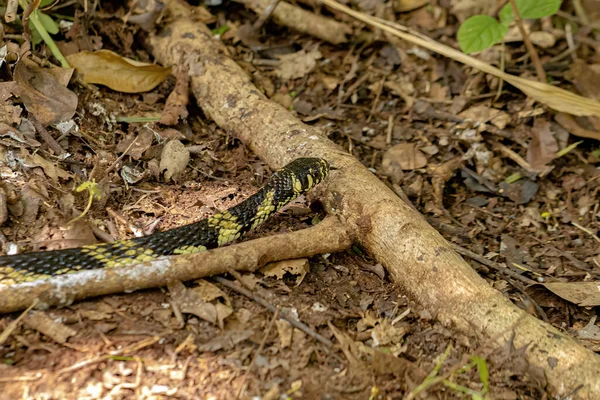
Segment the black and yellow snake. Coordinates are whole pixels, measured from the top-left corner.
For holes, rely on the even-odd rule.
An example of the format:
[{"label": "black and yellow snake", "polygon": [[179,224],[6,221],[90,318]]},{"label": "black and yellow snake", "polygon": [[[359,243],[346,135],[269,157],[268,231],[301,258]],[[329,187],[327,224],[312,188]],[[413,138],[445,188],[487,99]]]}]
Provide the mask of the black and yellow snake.
[{"label": "black and yellow snake", "polygon": [[257,227],[290,201],[305,193],[324,179],[329,171],[329,165],[325,160],[317,158],[298,158],[273,174],[259,191],[241,203],[227,210],[192,224],[134,239],[97,244],[76,248],[39,252],[33,252],[15,255],[0,256],[0,285],[13,285],[25,282],[29,282],[83,270],[103,268],[114,268],[151,260],[166,255],[195,253],[222,246],[235,240],[245,233]]}]

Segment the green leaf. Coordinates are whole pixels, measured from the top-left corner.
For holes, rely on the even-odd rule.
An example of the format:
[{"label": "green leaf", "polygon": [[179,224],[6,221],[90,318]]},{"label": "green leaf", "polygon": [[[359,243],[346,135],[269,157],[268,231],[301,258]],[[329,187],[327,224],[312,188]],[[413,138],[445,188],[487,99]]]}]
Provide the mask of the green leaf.
[{"label": "green leaf", "polygon": [[[522,19],[537,19],[552,15],[554,15],[560,8],[562,0],[515,0],[520,15]],[[514,17],[512,7],[510,3],[508,3],[501,9],[499,17],[501,22],[507,24],[514,20]]]},{"label": "green leaf", "polygon": [[457,40],[462,51],[468,54],[486,49],[492,46],[503,38],[507,31],[507,26],[501,24],[495,19],[489,16],[483,15],[477,15],[469,18],[462,24],[457,33]]},{"label": "green leaf", "polygon": [[489,390],[489,372],[486,360],[478,356],[475,356],[471,359],[476,363],[481,381],[483,385],[482,394],[487,394]]},{"label": "green leaf", "polygon": [[42,0],[40,3],[39,8],[40,8],[46,7],[54,3],[55,0]]},{"label": "green leaf", "polygon": [[58,26],[52,18],[46,14],[43,13],[38,11],[38,17],[41,23],[48,33],[52,34],[56,34],[60,31]]}]

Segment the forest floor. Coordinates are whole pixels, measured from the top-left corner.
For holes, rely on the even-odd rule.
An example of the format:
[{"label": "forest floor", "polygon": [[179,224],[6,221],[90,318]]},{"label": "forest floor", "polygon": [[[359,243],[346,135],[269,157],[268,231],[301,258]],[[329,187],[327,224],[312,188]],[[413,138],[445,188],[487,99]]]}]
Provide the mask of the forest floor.
[{"label": "forest floor", "polygon": [[[266,96],[288,108],[306,123],[316,126],[420,211],[448,241],[479,256],[487,265],[466,257],[486,281],[520,307],[600,352],[600,328],[596,323],[598,297],[577,283],[597,281],[600,274],[600,148],[598,140],[573,136],[574,131],[600,132],[600,123],[592,118],[572,120],[574,127],[512,87],[448,59],[401,41],[389,42],[378,32],[368,41],[351,40],[336,46],[270,22],[260,28],[260,47],[242,27],[258,17],[238,3],[230,2],[206,8],[205,21]],[[184,284],[199,295],[196,307],[217,306],[223,313],[217,324],[204,320],[200,311],[183,312],[167,288],[97,298],[43,311],[66,337],[61,340],[32,321],[10,326],[20,313],[0,316],[0,332],[13,329],[0,350],[0,399],[144,399],[165,398],[234,399],[243,388],[241,398],[368,399],[401,399],[417,389],[436,368],[448,381],[432,384],[416,398],[445,399],[481,396],[496,399],[547,399],[544,372],[528,364],[517,347],[493,348],[443,325],[391,283],[384,269],[356,246],[345,252],[285,262],[239,277],[258,295],[334,343],[331,347],[292,327],[259,304],[210,278]],[[48,121],[66,111],[45,98],[16,97],[10,83],[27,84],[9,57],[25,48],[18,25],[5,25],[7,61],[2,64],[0,142],[0,239],[3,252],[60,249],[162,231],[188,224],[235,205],[256,191],[272,171],[234,137],[217,127],[192,100],[171,122],[157,122],[179,76],[170,75],[150,91],[130,94],[73,79],[67,93],[58,89],[54,101],[67,106],[72,93],[77,97],[71,126],[41,128],[55,140],[45,138],[36,121]],[[58,2],[43,11],[56,21],[66,21],[54,37],[64,55],[105,49],[130,59],[153,62],[145,44],[148,12],[136,0],[132,9],[116,1],[104,1],[93,11],[73,2]],[[600,21],[600,6],[590,0],[586,26],[567,1],[558,15],[527,25],[553,40],[552,45],[536,44],[551,83],[589,97],[600,96],[600,34],[588,25]],[[361,1],[351,6],[371,14],[380,13],[445,44],[456,47],[456,32],[465,17],[482,12],[477,2],[436,1],[407,12],[396,12],[386,1]],[[246,239],[311,227],[324,216],[322,209],[303,198],[292,203]],[[523,42],[515,39],[477,55],[495,66],[504,55],[508,73],[537,79]],[[83,218],[65,228],[67,223],[86,209],[88,194],[74,189],[94,176],[102,193]],[[31,58],[43,67],[58,63],[45,45],[36,44]],[[189,162],[169,161],[167,143],[182,143]],[[335,19],[358,32],[362,25],[337,13]],[[39,67],[28,65],[29,83],[42,76]],[[379,349],[384,356],[367,359],[368,348]],[[113,85],[124,85],[115,72]],[[572,39],[578,47],[569,52]]]}]

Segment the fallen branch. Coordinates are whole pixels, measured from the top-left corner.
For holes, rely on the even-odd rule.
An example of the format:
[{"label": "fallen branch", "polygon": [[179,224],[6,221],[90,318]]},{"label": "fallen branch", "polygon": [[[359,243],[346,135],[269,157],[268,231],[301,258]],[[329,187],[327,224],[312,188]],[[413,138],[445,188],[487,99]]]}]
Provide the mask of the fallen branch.
[{"label": "fallen branch", "polygon": [[299,258],[344,250],[352,244],[345,227],[334,217],[325,219],[315,227],[289,233],[275,235],[195,254],[165,257],[144,263],[116,269],[91,270],[53,277],[49,279],[9,286],[0,287],[0,313],[11,312],[26,308],[37,299],[45,306],[70,304],[75,300],[115,293],[131,292],[142,289],[164,286],[169,281],[187,281],[224,273],[231,270],[244,271],[254,271],[270,262],[293,258]]},{"label": "fallen branch", "polygon": [[[420,215],[400,200],[395,194],[353,157],[331,142],[316,128],[305,125],[280,105],[270,101],[253,85],[245,72],[232,60],[226,56],[227,50],[221,42],[214,40],[206,26],[180,14],[159,33],[148,38],[155,59],[165,65],[176,65],[183,55],[191,70],[191,89],[199,105],[222,129],[234,134],[272,167],[280,167],[300,156],[324,157],[336,168],[317,190],[325,202],[329,212],[337,214],[356,237],[358,242],[389,271],[391,277],[406,294],[419,303],[444,323],[469,334],[474,335],[491,346],[503,346],[513,334],[515,347],[529,346],[525,357],[530,363],[544,370],[553,394],[562,395],[570,392],[582,383],[584,387],[572,398],[600,398],[600,359],[573,339],[521,310],[485,282]],[[168,9],[182,8],[183,1],[173,0],[166,2]]]},{"label": "fallen branch", "polygon": [[[312,36],[333,44],[338,44],[347,42],[346,35],[352,32],[350,26],[332,19],[311,12],[285,2],[280,2],[276,7],[272,15],[272,20],[278,24]],[[258,14],[264,13],[272,0],[233,0],[246,6]]]}]

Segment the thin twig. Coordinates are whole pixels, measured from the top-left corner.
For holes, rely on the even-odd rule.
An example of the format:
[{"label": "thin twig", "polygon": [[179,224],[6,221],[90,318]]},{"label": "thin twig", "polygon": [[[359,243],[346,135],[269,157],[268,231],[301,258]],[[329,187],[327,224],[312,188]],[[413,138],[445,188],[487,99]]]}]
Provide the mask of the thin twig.
[{"label": "thin twig", "polygon": [[221,277],[214,277],[215,280],[230,289],[242,294],[247,297],[252,299],[269,310],[274,313],[279,312],[280,314],[280,318],[284,319],[294,326],[328,347],[332,347],[333,346],[332,342],[327,339],[313,330],[307,325],[301,322],[284,312],[280,313],[279,309],[261,297],[250,291],[236,284],[231,281]]},{"label": "thin twig", "polygon": [[510,5],[511,4],[515,18],[516,23],[522,36],[528,52],[529,53],[537,73],[538,78],[541,82],[546,83],[547,81],[546,74],[544,70],[536,50],[529,38],[528,34],[525,30],[524,25],[522,20],[515,0],[509,0]]},{"label": "thin twig", "polygon": [[29,118],[38,133],[42,139],[48,146],[48,147],[58,155],[64,154],[65,151],[40,122],[30,113]]},{"label": "thin twig", "polygon": [[508,268],[502,268],[499,264],[492,261],[478,254],[464,248],[456,244],[453,243],[451,244],[456,252],[464,256],[466,256],[492,269],[509,276],[526,284],[529,285],[537,284],[538,283],[513,271]]},{"label": "thin twig", "polygon": [[592,237],[595,240],[599,243],[600,243],[600,238],[596,235],[590,230],[574,222],[571,223],[577,228],[581,230]]}]

